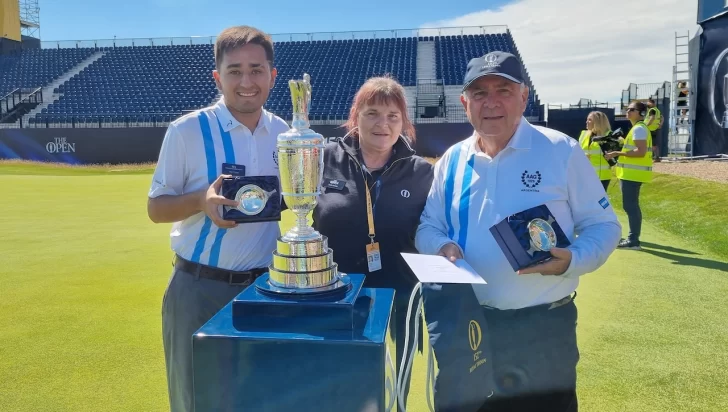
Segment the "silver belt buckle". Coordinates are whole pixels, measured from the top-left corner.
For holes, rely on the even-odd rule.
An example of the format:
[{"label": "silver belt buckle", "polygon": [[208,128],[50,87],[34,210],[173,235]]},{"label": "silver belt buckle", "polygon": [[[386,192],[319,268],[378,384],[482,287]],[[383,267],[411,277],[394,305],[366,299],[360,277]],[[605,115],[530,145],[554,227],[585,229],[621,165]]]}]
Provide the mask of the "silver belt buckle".
[{"label": "silver belt buckle", "polygon": [[571,294],[566,297],[558,301],[554,302],[549,306],[548,310],[554,309],[564,305],[567,304],[573,300],[572,296]]}]

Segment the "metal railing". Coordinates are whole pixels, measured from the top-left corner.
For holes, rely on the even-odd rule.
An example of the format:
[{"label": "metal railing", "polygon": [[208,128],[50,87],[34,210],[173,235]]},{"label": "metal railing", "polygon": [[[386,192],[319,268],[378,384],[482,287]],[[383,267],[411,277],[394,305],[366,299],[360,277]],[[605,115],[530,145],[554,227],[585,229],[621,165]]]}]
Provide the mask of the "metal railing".
[{"label": "metal railing", "polygon": [[[147,127],[166,127],[173,121],[180,117],[185,113],[148,113],[118,114],[64,114],[42,113],[34,116],[30,119],[22,121],[18,126],[5,126],[13,128],[17,127],[24,128],[124,128]],[[462,106],[448,107],[447,111],[439,111],[436,117],[427,118],[419,116],[415,106],[409,106],[408,110],[410,118],[414,124],[439,123],[467,123],[468,119]],[[348,120],[348,115],[310,115],[310,125],[340,125]],[[292,119],[284,114],[278,114],[290,124]]]},{"label": "metal railing", "polygon": [[21,128],[120,128],[143,127],[166,127],[172,121],[180,117],[183,114],[177,113],[128,113],[106,114],[83,114],[65,113],[61,114],[53,113],[40,113],[21,124]]},{"label": "metal railing", "polygon": [[[37,115],[20,125],[21,128],[123,128],[146,127],[166,127],[173,121],[190,112],[187,110],[180,113],[128,113],[106,114],[74,114],[42,113]],[[322,115],[311,115],[311,124],[341,124],[347,120],[346,116]],[[281,117],[290,123],[292,119],[285,115]]]},{"label": "metal railing", "polygon": [[[148,127],[166,127],[173,121],[182,116],[180,113],[169,114],[155,113],[145,114],[115,115],[81,115],[45,114],[34,116],[31,121],[24,121],[19,126],[11,125],[1,126],[7,128],[123,128]],[[448,123],[469,123],[466,113],[462,106],[448,106],[446,110],[439,112],[435,117],[422,117],[416,114],[416,107],[412,106],[407,109],[413,124]],[[349,117],[342,115],[312,115],[310,121],[310,125],[342,125]],[[540,120],[538,113],[526,113],[525,117],[532,122]],[[289,123],[293,120],[283,114],[282,118]]]},{"label": "metal railing", "polygon": [[43,103],[43,95],[42,93],[43,87],[38,87],[30,92],[26,97],[22,99],[21,103],[36,103],[40,104]]},{"label": "metal railing", "polygon": [[22,99],[22,92],[20,88],[15,89],[4,96],[0,99],[0,118],[4,117],[4,115],[10,112]]},{"label": "metal railing", "polygon": [[652,98],[659,100],[670,97],[671,89],[671,83],[666,81],[659,83],[647,83],[639,84],[631,83],[626,90],[623,90],[622,95],[622,103],[625,108],[631,102],[635,100],[646,100]]},{"label": "metal railing", "polygon": [[[400,38],[459,35],[508,34],[508,28],[504,25],[492,25],[487,26],[438,27],[430,28],[402,29],[363,31],[322,32],[296,33],[279,33],[270,35],[274,42],[333,40],[392,38]],[[187,46],[192,45],[213,45],[217,36],[191,36],[189,37],[130,38],[97,39],[89,40],[71,40],[41,41],[41,48],[88,48],[111,47],[137,47],[181,45]]]},{"label": "metal railing", "polygon": [[29,110],[28,105],[33,104],[39,104],[43,102],[42,89],[43,88],[29,89],[24,89],[18,88],[0,100],[0,122],[3,122],[12,117],[20,118]]},{"label": "metal railing", "polygon": [[587,100],[589,101],[581,101],[576,104],[556,104],[550,103],[545,105],[546,113],[549,110],[558,110],[575,109],[592,108],[596,109],[600,108],[607,109],[615,109],[615,115],[620,116],[626,114],[623,109],[623,106],[621,102],[601,102],[593,101]]}]

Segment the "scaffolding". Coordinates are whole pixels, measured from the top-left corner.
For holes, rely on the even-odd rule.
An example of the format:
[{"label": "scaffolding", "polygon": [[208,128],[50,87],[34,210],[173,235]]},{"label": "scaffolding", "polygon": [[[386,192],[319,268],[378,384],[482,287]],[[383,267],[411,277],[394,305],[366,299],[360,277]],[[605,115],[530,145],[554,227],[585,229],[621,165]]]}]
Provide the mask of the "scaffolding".
[{"label": "scaffolding", "polygon": [[20,21],[21,29],[21,35],[40,39],[40,10],[38,0],[19,0]]},{"label": "scaffolding", "polygon": [[693,85],[689,60],[689,31],[675,33],[675,64],[673,68],[673,87],[670,105],[670,131],[668,139],[668,157],[691,157],[693,153],[693,125],[691,121],[690,92]]}]

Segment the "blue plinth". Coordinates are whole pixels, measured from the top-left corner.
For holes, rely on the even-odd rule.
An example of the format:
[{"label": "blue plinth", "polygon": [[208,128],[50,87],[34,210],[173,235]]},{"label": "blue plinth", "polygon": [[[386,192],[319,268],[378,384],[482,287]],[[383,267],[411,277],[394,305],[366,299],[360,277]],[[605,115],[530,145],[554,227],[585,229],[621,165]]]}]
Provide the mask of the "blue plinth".
[{"label": "blue plinth", "polygon": [[396,411],[395,392],[395,343],[391,336],[394,290],[362,288],[365,275],[349,274],[350,284],[343,294],[316,297],[300,296],[275,297],[265,293],[268,279],[267,273],[242,292],[193,335],[193,355],[195,406],[197,412],[216,411],[309,411],[325,412],[358,411]]}]

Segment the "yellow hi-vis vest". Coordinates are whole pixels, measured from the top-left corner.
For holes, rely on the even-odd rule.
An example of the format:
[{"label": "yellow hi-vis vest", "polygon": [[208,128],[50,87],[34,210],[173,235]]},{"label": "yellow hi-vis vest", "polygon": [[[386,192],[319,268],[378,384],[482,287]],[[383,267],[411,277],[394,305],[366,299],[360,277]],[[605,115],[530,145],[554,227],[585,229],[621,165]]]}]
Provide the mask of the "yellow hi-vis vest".
[{"label": "yellow hi-vis vest", "polygon": [[[652,178],[652,168],[653,164],[652,153],[652,133],[647,129],[647,140],[646,142],[647,150],[644,156],[639,158],[634,157],[620,156],[617,159],[618,161],[615,167],[615,173],[618,179],[624,180],[647,183],[651,182]],[[635,128],[641,125],[647,128],[644,122],[640,121],[635,124],[627,135],[623,146],[622,153],[637,149],[633,136]]]},{"label": "yellow hi-vis vest", "polygon": [[655,115],[654,119],[650,125],[648,126],[648,130],[652,132],[657,130],[659,127],[661,119],[661,114],[660,110],[656,107],[655,107],[651,109],[648,109],[646,118],[649,117],[650,113],[654,111]]},{"label": "yellow hi-vis vest", "polygon": [[587,154],[596,173],[600,180],[610,180],[612,175],[609,164],[604,157],[599,144],[595,142],[589,143],[588,130],[583,130],[580,135],[579,140],[582,150]]}]

